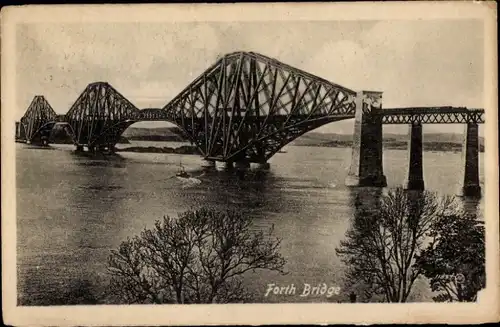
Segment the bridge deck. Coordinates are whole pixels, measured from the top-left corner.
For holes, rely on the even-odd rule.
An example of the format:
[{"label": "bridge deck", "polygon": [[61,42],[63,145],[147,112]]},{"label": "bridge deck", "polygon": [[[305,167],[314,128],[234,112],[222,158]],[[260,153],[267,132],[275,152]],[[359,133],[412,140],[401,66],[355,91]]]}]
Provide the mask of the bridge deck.
[{"label": "bridge deck", "polygon": [[442,114],[455,113],[462,113],[481,112],[485,111],[482,109],[470,108],[462,107],[443,106],[439,107],[416,107],[394,108],[383,108],[384,114],[394,115],[392,114],[425,114],[438,113]]},{"label": "bridge deck", "polygon": [[[470,109],[463,107],[455,107],[448,106],[444,107],[417,107],[395,108],[385,108],[377,113],[383,115],[382,124],[410,124],[414,123],[435,124],[445,124],[484,123],[484,109]],[[152,109],[148,108],[139,111],[137,117],[131,120],[140,121],[160,121],[169,120],[168,111],[157,108]],[[56,117],[56,122],[65,122],[67,116],[58,114]],[[335,115],[339,118],[347,119],[354,118],[354,115]],[[314,113],[303,117],[312,119],[319,118]],[[189,115],[185,119],[192,119]],[[247,117],[248,120],[254,117]],[[261,116],[262,120],[265,116]]]},{"label": "bridge deck", "polygon": [[474,109],[470,109],[463,107],[455,107],[447,106],[445,107],[421,107],[399,108],[389,108],[380,110],[379,113],[383,115],[382,122],[384,124],[410,124],[414,123],[435,124],[453,124],[476,123],[484,123],[484,110],[475,108]]}]

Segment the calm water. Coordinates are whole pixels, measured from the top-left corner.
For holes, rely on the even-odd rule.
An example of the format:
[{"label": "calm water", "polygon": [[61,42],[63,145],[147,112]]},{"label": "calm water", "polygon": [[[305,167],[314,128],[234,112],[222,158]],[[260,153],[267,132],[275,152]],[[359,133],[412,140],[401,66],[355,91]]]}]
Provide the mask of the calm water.
[{"label": "calm water", "polygon": [[[121,241],[138,233],[165,215],[175,216],[184,210],[197,208],[205,204],[236,208],[252,216],[257,228],[268,228],[274,224],[276,235],[282,238],[281,253],[287,260],[288,275],[280,276],[274,273],[258,272],[246,277],[248,287],[255,293],[259,301],[275,302],[296,301],[336,301],[346,299],[345,294],[327,299],[321,296],[304,298],[298,296],[304,283],[315,285],[321,283],[341,287],[343,267],[335,252],[360,204],[374,199],[377,189],[349,189],[343,185],[350,162],[351,148],[294,147],[289,146],[270,160],[271,170],[264,175],[248,174],[242,178],[227,173],[215,172],[200,177],[201,184],[185,183],[171,177],[177,170],[180,162],[195,175],[201,174],[199,156],[166,154],[125,153],[109,158],[92,158],[75,154],[72,146],[57,145],[49,149],[30,148],[23,144],[17,144],[17,199],[18,279],[19,303],[32,305],[97,303],[107,282],[106,261],[111,249],[117,248]],[[424,152],[424,175],[427,189],[453,195],[459,186],[461,153]],[[390,188],[402,184],[406,176],[407,152],[400,150],[384,150],[384,169]],[[268,282],[284,286],[293,283],[299,290],[296,296],[264,296]],[[412,301],[427,301],[430,297],[426,282],[422,281],[413,291]],[[134,142],[131,146],[180,146],[171,142]],[[467,203],[471,210],[484,210],[482,203]]]}]

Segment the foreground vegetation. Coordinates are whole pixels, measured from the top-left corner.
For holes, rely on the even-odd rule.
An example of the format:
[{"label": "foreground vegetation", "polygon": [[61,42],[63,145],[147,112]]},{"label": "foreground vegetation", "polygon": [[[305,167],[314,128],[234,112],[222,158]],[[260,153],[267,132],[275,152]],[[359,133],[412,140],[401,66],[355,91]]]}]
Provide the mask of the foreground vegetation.
[{"label": "foreground vegetation", "polygon": [[[381,196],[379,200],[358,210],[345,238],[336,250],[345,265],[345,284],[342,291],[346,295],[356,294],[361,302],[408,302],[417,279],[426,280],[434,294],[434,300],[439,302],[464,301],[475,301],[479,290],[485,287],[485,257],[484,226],[477,217],[460,209],[454,197],[440,197],[434,193],[406,191],[398,187]],[[265,233],[253,230],[250,218],[234,211],[220,211],[203,208],[199,210],[183,212],[177,219],[166,217],[134,238],[125,240],[109,257],[108,268],[111,278],[108,294],[118,303],[210,303],[253,302],[253,297],[244,286],[242,276],[260,269],[284,273],[285,260],[279,252],[280,240],[274,237],[272,228]]]},{"label": "foreground vegetation", "polygon": [[247,291],[242,282],[243,275],[260,269],[277,271],[282,274],[285,260],[279,253],[280,240],[274,237],[272,228],[266,234],[254,231],[249,217],[242,215],[235,211],[220,211],[203,208],[199,210],[183,212],[177,219],[166,217],[161,221],[157,221],[152,229],[145,229],[140,235],[122,242],[118,250],[113,251],[109,259],[108,269],[111,276],[109,294],[121,303],[213,303],[246,302],[251,300],[252,295]]},{"label": "foreground vegetation", "polygon": [[431,290],[438,294],[432,299],[439,302],[460,301],[475,301],[479,290],[485,287],[485,251],[484,226],[475,216],[467,213],[459,208],[456,200],[451,197],[440,198],[436,194],[428,192],[409,192],[400,188],[390,191],[373,206],[361,209],[356,215],[351,228],[346,232],[346,238],[336,250],[346,266],[346,289],[361,295],[361,300],[366,301],[407,302],[415,283],[420,278],[427,278]]}]

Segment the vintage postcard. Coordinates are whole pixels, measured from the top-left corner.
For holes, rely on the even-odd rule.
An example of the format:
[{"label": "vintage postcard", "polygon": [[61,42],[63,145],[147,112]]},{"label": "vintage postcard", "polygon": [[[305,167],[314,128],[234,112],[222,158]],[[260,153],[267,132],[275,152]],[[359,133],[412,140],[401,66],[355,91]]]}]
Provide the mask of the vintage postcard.
[{"label": "vintage postcard", "polygon": [[11,325],[163,325],[349,323],[459,323],[490,322],[499,320],[499,248],[496,2],[413,2],[405,3],[345,3],[26,6],[1,9],[2,234],[3,318]]}]

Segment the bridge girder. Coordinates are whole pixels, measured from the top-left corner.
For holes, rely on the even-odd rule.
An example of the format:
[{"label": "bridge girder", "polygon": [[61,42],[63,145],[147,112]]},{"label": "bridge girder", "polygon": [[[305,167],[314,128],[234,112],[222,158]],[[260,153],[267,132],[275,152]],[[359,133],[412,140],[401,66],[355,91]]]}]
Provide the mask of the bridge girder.
[{"label": "bridge girder", "polygon": [[137,118],[140,121],[160,121],[164,120],[166,121],[170,119],[169,115],[168,114],[165,110],[158,108],[146,108],[139,111]]},{"label": "bridge girder", "polygon": [[27,141],[32,142],[40,137],[48,137],[52,128],[51,122],[55,121],[57,114],[45,98],[43,95],[38,95],[33,98],[25,114],[21,119],[20,122],[23,133],[22,133]]},{"label": "bridge girder", "polygon": [[129,126],[136,121],[139,110],[133,104],[117,91],[110,84],[103,82],[98,82],[89,84],[69,110],[65,117],[66,122],[68,122],[72,129],[75,144],[92,146],[102,144],[109,144],[114,141],[113,145],[117,142],[121,134]]},{"label": "bridge girder", "polygon": [[473,109],[450,107],[419,107],[415,108],[406,108],[384,109],[377,113],[382,115],[382,124],[413,124],[417,123],[426,124],[451,124],[484,123],[484,110],[480,109]]},{"label": "bridge girder", "polygon": [[[283,146],[299,135],[332,121],[354,117],[356,92],[335,84],[262,55],[254,53],[237,52],[224,56],[197,78],[163,108],[169,120],[182,127],[196,144],[204,156],[222,161],[243,160],[258,162],[267,160]],[[278,135],[286,135],[285,142],[276,142],[274,137]]]}]

